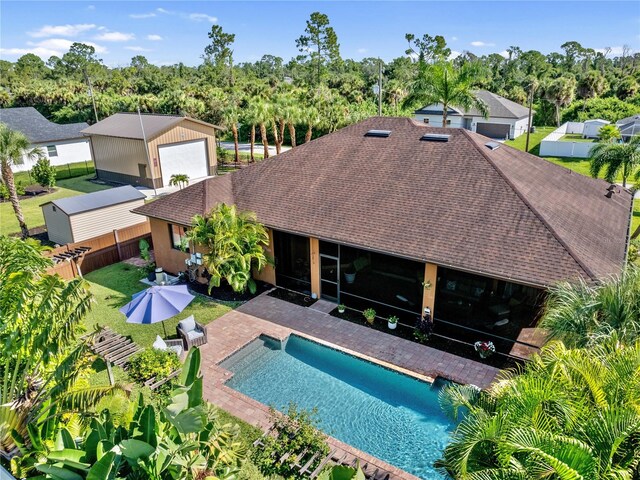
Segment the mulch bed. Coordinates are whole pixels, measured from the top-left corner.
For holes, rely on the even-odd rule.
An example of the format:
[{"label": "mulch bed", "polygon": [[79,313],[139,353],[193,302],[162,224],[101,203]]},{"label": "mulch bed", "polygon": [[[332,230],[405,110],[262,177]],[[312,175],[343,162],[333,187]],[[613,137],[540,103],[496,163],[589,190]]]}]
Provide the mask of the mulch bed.
[{"label": "mulch bed", "polygon": [[[487,364],[500,369],[510,368],[516,366],[516,361],[503,355],[495,354],[486,359],[481,359],[473,346],[453,340],[449,340],[438,335],[453,337],[451,333],[447,331],[443,331],[442,325],[438,328],[438,323],[436,318],[434,334],[424,345],[465,358]],[[331,316],[338,318],[363,326],[411,341],[419,343],[414,337],[414,327],[398,323],[396,329],[392,330],[388,328],[386,320],[376,318],[372,326],[365,320],[361,312],[348,309],[341,315],[336,308],[330,312]],[[500,351],[500,346],[496,345],[497,350]]]},{"label": "mulch bed", "polygon": [[[38,185],[33,185],[31,186],[25,187],[25,195],[19,195],[18,198],[20,200],[24,200],[33,198],[47,195],[55,192],[59,189],[55,188],[47,189],[42,187]],[[0,198],[0,203],[5,203],[9,202],[9,199]]]},{"label": "mulch bed", "polygon": [[266,295],[295,304],[299,306],[307,307],[314,304],[318,299],[312,299],[310,296],[288,290],[280,288],[275,288]]},{"label": "mulch bed", "polygon": [[188,284],[189,288],[195,292],[208,297],[214,300],[220,301],[237,302],[246,302],[273,287],[265,282],[256,281],[257,287],[255,294],[250,293],[248,289],[242,293],[234,292],[228,284],[224,284],[219,287],[211,289],[211,293],[208,292],[208,285],[195,282]]}]

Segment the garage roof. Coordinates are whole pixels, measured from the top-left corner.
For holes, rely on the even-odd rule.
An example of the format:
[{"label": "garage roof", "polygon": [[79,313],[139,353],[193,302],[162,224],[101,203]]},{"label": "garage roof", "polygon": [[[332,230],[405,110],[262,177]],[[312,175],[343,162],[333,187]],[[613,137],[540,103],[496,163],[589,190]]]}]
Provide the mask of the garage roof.
[{"label": "garage roof", "polygon": [[[210,123],[184,116],[153,114],[141,114],[139,115],[135,112],[123,112],[115,114],[81,131],[86,135],[99,135],[143,140],[146,135],[146,140],[150,140],[154,138],[185,120],[216,129],[222,129]],[[144,128],[144,136],[141,126],[141,117]]]},{"label": "garage roof", "polygon": [[69,216],[76,214],[137,200],[144,199],[145,195],[132,186],[129,185],[120,187],[95,192],[82,195],[54,200],[40,205],[42,207],[49,204],[54,205]]}]

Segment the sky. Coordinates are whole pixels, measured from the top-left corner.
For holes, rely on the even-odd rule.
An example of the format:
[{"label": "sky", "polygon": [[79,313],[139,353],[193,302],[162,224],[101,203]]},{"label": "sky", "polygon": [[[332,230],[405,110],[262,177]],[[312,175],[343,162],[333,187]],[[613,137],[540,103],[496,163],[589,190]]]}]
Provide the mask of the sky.
[{"label": "sky", "polygon": [[337,34],[343,58],[379,57],[386,61],[403,55],[407,47],[405,33],[443,35],[454,52],[470,51],[478,55],[503,52],[513,44],[525,50],[534,49],[546,53],[559,50],[564,42],[573,40],[594,49],[610,47],[613,54],[620,54],[623,45],[629,45],[633,51],[640,51],[640,1],[499,1],[495,2],[481,1],[329,1],[175,2],[83,1],[63,2],[9,1],[0,2],[0,59],[12,61],[31,51],[44,59],[65,53],[72,42],[79,41],[93,45],[103,62],[111,67],[127,65],[134,55],[144,55],[153,64],[164,65],[182,62],[188,65],[199,65],[212,24],[220,24],[225,32],[235,33],[234,62],[257,61],[264,54],[277,55],[287,60],[299,54],[294,40],[304,33],[305,22],[314,10],[327,14]]}]

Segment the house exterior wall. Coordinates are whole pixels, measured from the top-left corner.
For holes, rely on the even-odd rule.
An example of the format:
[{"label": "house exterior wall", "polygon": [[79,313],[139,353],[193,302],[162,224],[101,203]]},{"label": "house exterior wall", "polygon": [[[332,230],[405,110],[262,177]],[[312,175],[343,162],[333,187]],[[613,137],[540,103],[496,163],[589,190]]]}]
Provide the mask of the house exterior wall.
[{"label": "house exterior wall", "polygon": [[172,245],[172,240],[169,233],[169,223],[163,220],[149,218],[154,249],[155,262],[157,266],[162,268],[169,273],[175,274],[186,269],[185,261],[189,256],[189,254],[173,248]]},{"label": "house exterior wall", "polygon": [[[416,114],[415,119],[419,121],[424,123],[426,118],[429,120],[428,125],[436,127],[442,127],[442,115],[432,115]],[[464,128],[464,118],[460,116],[456,115],[454,116],[448,116],[446,120],[451,122],[446,126],[452,128]]]},{"label": "house exterior wall", "polygon": [[[98,135],[92,135],[91,140],[95,164],[98,177],[104,180],[125,183],[147,185],[152,177],[148,174],[148,164],[143,140],[131,139]],[[139,164],[145,165],[147,173],[146,180],[139,175]]]},{"label": "house exterior wall", "polygon": [[599,133],[601,127],[609,123],[605,121],[601,122],[597,121],[593,121],[584,123],[584,128],[582,133],[583,137],[590,138],[594,138],[598,137]]},{"label": "house exterior wall", "polygon": [[79,242],[120,229],[145,222],[145,218],[129,211],[144,204],[144,199],[140,199],[133,201],[119,204],[86,212],[76,214],[69,217],[73,235],[73,242]]},{"label": "house exterior wall", "polygon": [[54,208],[53,204],[50,203],[42,206],[43,215],[45,220],[49,241],[62,245],[73,242],[73,235],[68,215],[58,208]]},{"label": "house exterior wall", "polygon": [[[271,265],[267,265],[263,270],[259,272],[254,269],[253,273],[253,277],[258,280],[268,283],[272,285],[276,285],[275,267]],[[264,247],[265,252],[269,258],[274,259],[274,238],[272,230],[268,229],[269,242],[268,246]]]},{"label": "house exterior wall", "polygon": [[[49,159],[52,166],[58,166],[73,163],[78,163],[92,160],[90,145],[89,139],[84,138],[72,140],[54,142],[38,143],[31,146],[41,148],[45,156]],[[28,159],[23,156],[23,164],[11,166],[14,172],[27,171],[33,167],[37,161]],[[57,156],[48,156],[47,145],[56,145]]]},{"label": "house exterior wall", "polygon": [[[478,123],[485,123],[506,124],[510,125],[510,138],[516,138],[525,133],[528,129],[528,118],[526,117],[517,120],[505,118],[497,118],[491,117],[487,119],[475,116],[469,117],[464,117],[457,115],[451,115],[447,117],[448,123],[447,128],[466,128],[466,124],[470,126],[469,131],[476,132]],[[427,118],[429,126],[442,127],[442,115],[434,115],[416,114],[415,119],[423,123]]]}]

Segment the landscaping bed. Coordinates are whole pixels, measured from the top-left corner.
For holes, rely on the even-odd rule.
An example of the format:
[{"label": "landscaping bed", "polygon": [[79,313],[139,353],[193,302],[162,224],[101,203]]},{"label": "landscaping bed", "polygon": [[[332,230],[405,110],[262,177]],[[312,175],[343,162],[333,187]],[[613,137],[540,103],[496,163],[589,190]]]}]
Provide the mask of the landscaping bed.
[{"label": "landscaping bed", "polygon": [[[338,318],[411,341],[418,343],[449,353],[472,360],[487,364],[500,369],[510,368],[516,366],[518,362],[514,359],[497,353],[485,359],[481,359],[473,346],[462,342],[473,343],[480,338],[468,339],[462,339],[458,341],[443,337],[453,337],[454,333],[449,326],[439,324],[435,319],[434,331],[429,340],[423,343],[416,340],[414,336],[414,327],[399,322],[395,330],[389,329],[385,319],[376,318],[373,324],[369,324],[364,318],[360,311],[348,309],[343,313],[339,313],[337,308],[330,312],[331,316]],[[494,341],[497,351],[501,352],[510,351],[513,342],[505,342]],[[460,334],[454,335],[459,338]]]},{"label": "landscaping bed", "polygon": [[301,293],[295,292],[281,288],[276,287],[266,295],[283,300],[292,303],[299,306],[307,307],[312,305],[318,300],[312,298],[309,296]]},{"label": "landscaping bed", "polygon": [[213,300],[228,302],[246,302],[252,299],[266,291],[273,286],[264,282],[256,281],[256,292],[252,294],[248,289],[244,292],[240,293],[234,291],[228,284],[224,284],[219,287],[214,287],[209,294],[208,285],[197,282],[192,282],[187,284],[191,290]]}]

